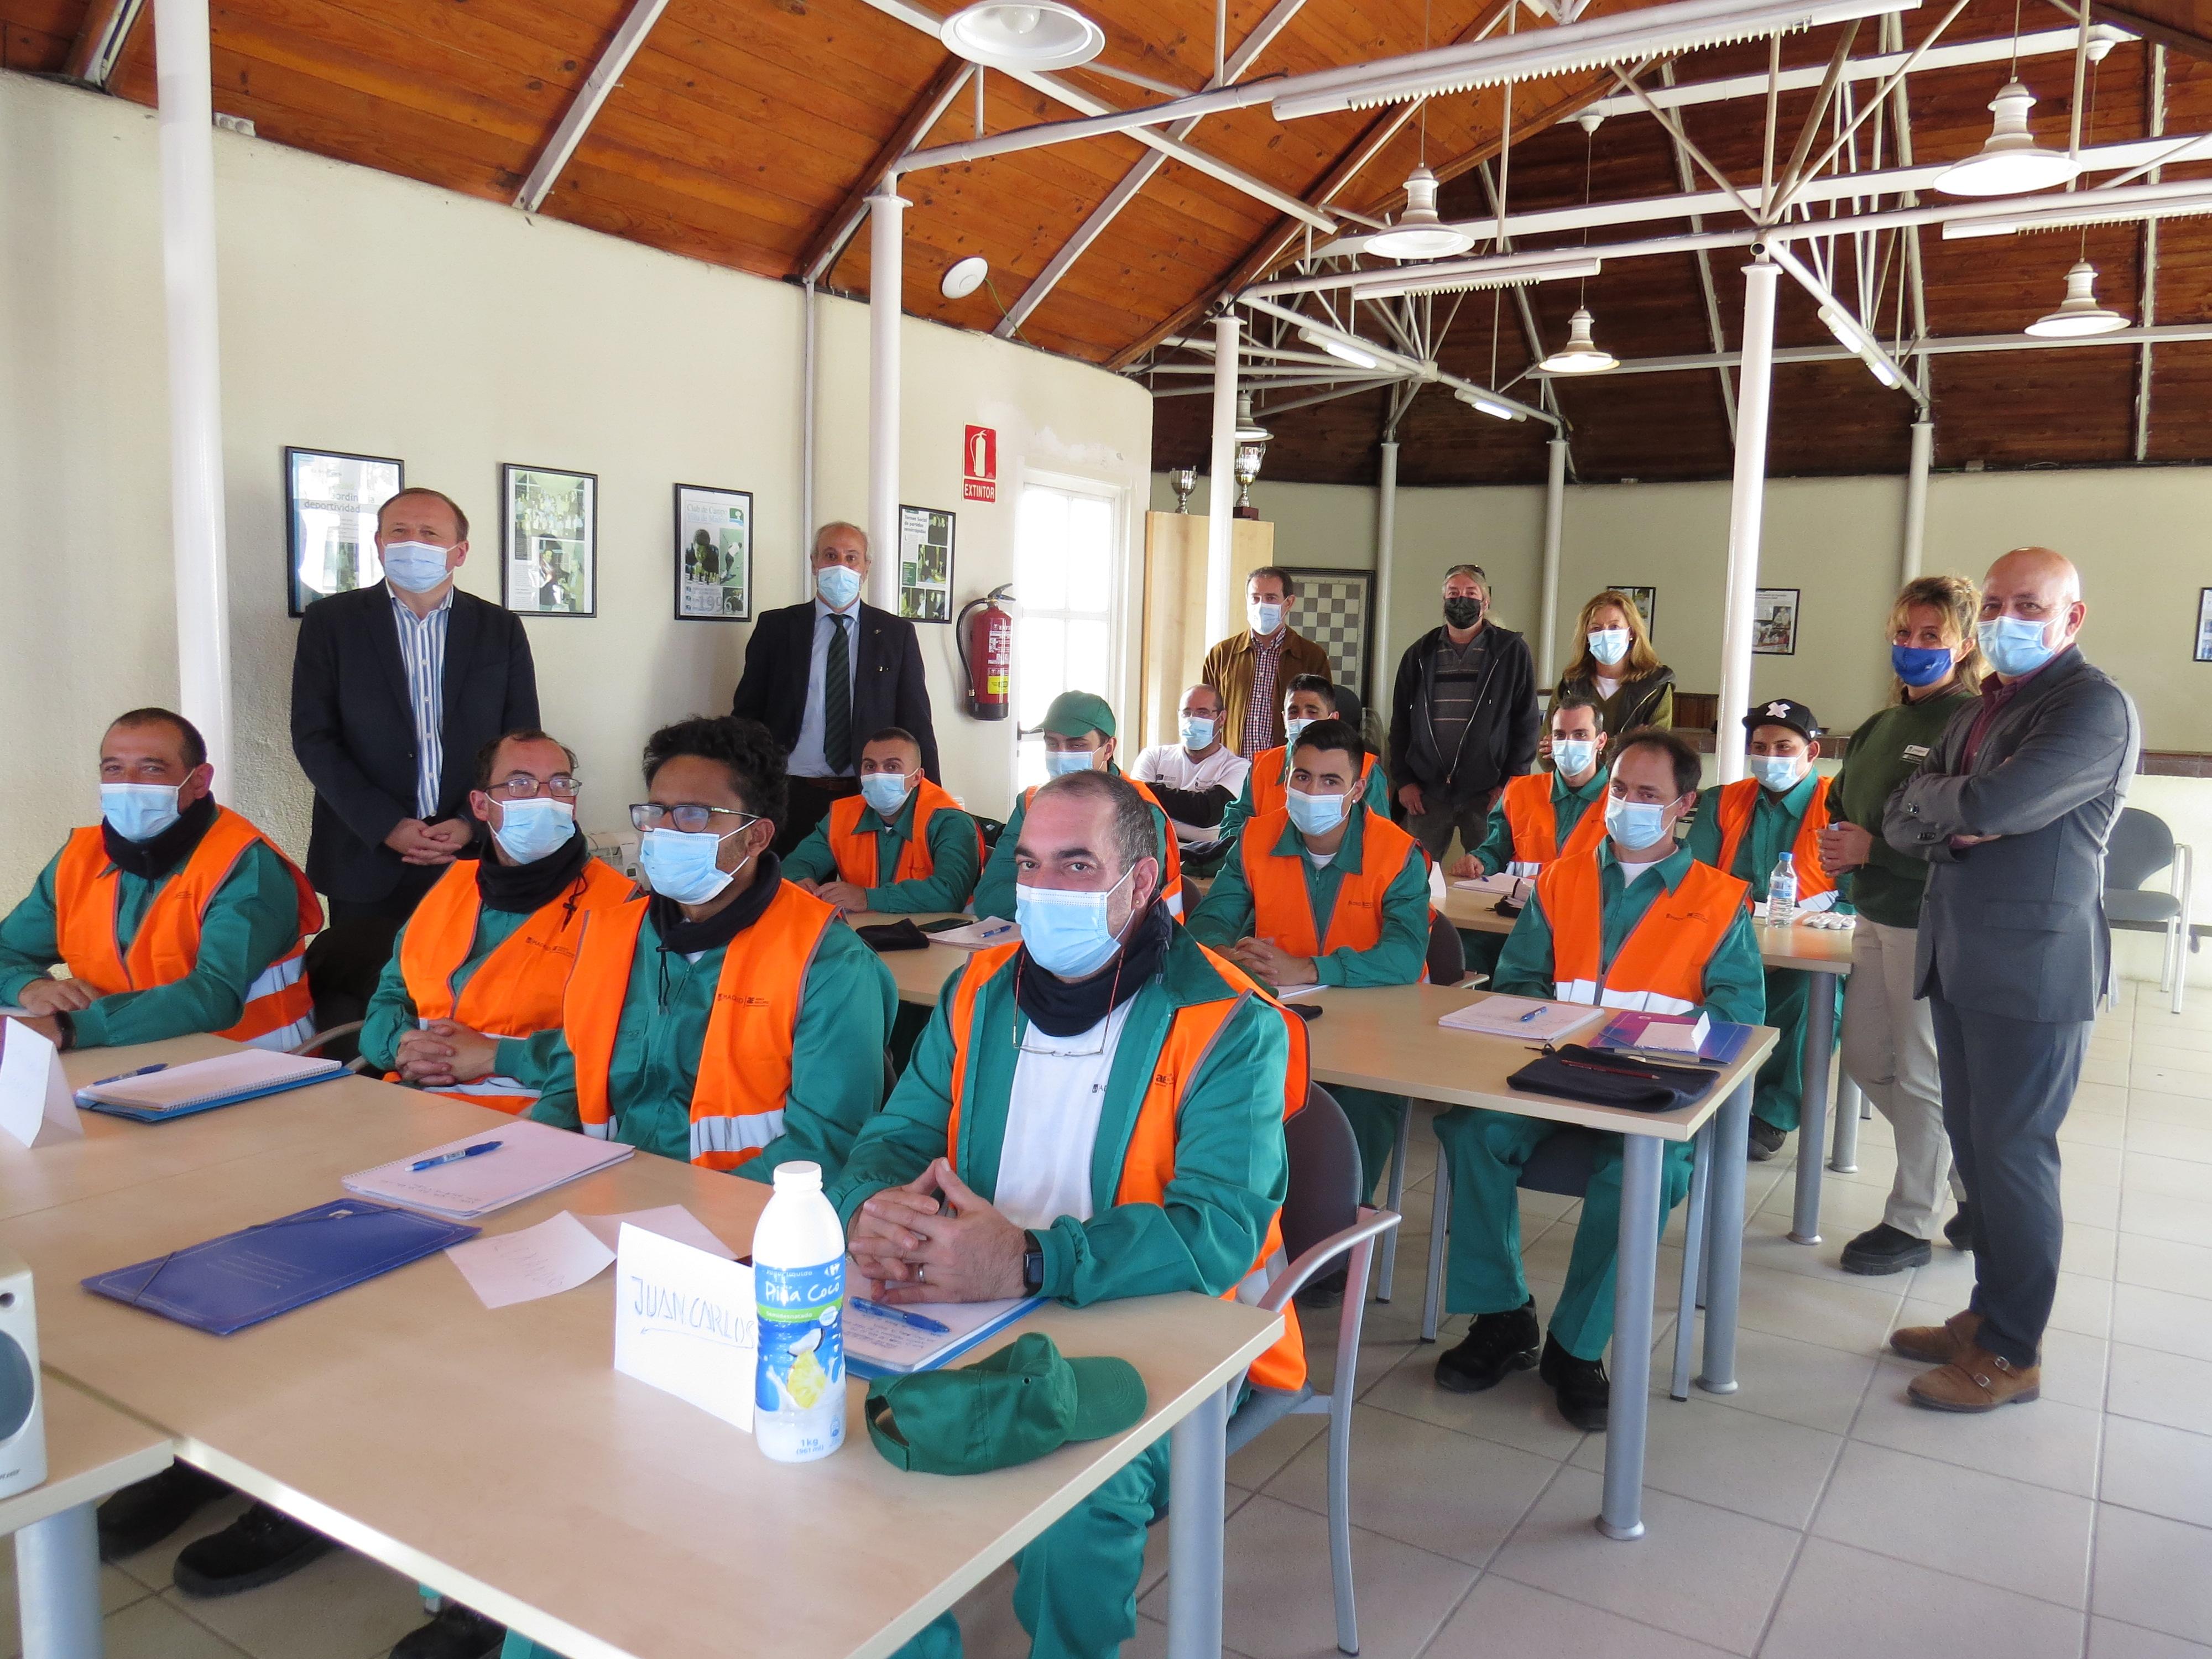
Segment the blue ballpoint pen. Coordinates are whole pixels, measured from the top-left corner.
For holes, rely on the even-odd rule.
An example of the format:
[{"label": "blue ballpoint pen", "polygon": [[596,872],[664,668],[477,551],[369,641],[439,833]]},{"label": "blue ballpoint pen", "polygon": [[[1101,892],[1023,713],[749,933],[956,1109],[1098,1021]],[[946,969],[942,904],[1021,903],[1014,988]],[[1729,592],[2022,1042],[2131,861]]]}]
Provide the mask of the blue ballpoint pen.
[{"label": "blue ballpoint pen", "polygon": [[1527,1024],[1535,1019],[1546,1012],[1545,1006],[1540,1005],[1519,1018],[1517,1023]]},{"label": "blue ballpoint pen", "polygon": [[951,1328],[939,1321],[901,1308],[860,1297],[851,1297],[850,1305],[860,1311],[895,1321],[913,1328],[936,1334],[949,1334]]},{"label": "blue ballpoint pen", "polygon": [[414,1162],[410,1167],[411,1172],[420,1172],[491,1152],[499,1148],[502,1143],[497,1140],[475,1144],[445,1154]]},{"label": "blue ballpoint pen", "polygon": [[96,1080],[88,1087],[98,1087],[154,1073],[167,1069],[168,1062],[159,1062],[143,1066],[133,1071]]}]

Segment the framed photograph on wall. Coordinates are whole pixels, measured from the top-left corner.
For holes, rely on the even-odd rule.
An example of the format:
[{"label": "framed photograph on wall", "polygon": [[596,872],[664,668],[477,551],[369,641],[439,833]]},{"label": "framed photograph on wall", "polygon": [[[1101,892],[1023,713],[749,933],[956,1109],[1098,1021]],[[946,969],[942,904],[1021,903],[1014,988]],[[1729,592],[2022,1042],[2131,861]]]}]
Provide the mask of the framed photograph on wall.
[{"label": "framed photograph on wall", "polygon": [[750,492],[680,484],[674,485],[674,548],[675,618],[681,620],[750,620],[753,498]]},{"label": "framed photograph on wall", "polygon": [[900,511],[899,617],[914,621],[949,623],[953,620],[951,594],[953,577],[956,514],[951,511],[902,505]]},{"label": "framed photograph on wall", "polygon": [[1794,654],[1798,627],[1799,589],[1757,589],[1754,599],[1753,649],[1755,654]]},{"label": "framed photograph on wall", "polygon": [[505,607],[522,615],[582,617],[596,616],[596,475],[503,463],[501,469],[502,532],[501,592]]},{"label": "framed photograph on wall", "polygon": [[1608,585],[1611,589],[1626,596],[1634,603],[1642,617],[1648,634],[1656,641],[1656,586],[1615,583]]},{"label": "framed photograph on wall", "polygon": [[378,510],[404,487],[403,460],[288,447],[283,451],[287,514],[288,615],[296,617],[315,599],[371,586],[383,579],[374,540]]},{"label": "framed photograph on wall", "polygon": [[1334,682],[1353,690],[1366,706],[1373,703],[1370,688],[1373,624],[1373,573],[1366,570],[1297,567],[1288,570],[1297,589],[1289,606],[1287,620],[1293,629],[1321,644],[1328,654]]},{"label": "framed photograph on wall", "polygon": [[2197,627],[2194,660],[2200,663],[2212,662],[2212,587],[2200,589],[2200,604]]}]

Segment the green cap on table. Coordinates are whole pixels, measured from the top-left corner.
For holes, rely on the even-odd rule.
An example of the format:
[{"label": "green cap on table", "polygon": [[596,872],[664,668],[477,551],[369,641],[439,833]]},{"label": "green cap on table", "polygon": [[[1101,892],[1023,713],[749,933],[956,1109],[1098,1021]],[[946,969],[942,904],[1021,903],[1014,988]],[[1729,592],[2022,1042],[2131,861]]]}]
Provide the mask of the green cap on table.
[{"label": "green cap on table", "polygon": [[1143,1418],[1147,1395],[1140,1376],[1126,1360],[1106,1357],[1066,1358],[1042,1333],[1026,1333],[1006,1347],[969,1366],[878,1379],[870,1387],[864,1409],[871,1438],[886,1460],[909,1472],[964,1474],[1014,1467],[1043,1455],[1070,1442],[1092,1440],[1122,1432]]}]

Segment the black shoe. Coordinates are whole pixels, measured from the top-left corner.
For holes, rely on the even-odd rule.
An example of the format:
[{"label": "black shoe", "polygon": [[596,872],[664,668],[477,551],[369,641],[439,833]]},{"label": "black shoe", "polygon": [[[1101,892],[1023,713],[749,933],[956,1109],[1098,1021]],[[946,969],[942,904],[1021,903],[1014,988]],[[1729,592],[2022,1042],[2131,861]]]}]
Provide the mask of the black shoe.
[{"label": "black shoe", "polygon": [[1310,1282],[1297,1292],[1294,1300],[1299,1308],[1314,1310],[1323,1310],[1338,1308],[1341,1305],[1348,1284],[1348,1271],[1341,1271]]},{"label": "black shoe", "polygon": [[1842,1251],[1839,1265],[1847,1272],[1864,1275],[1886,1275],[1928,1263],[1932,1255],[1931,1245],[1883,1222],[1849,1241]]},{"label": "black shoe", "polygon": [[307,1565],[335,1547],[332,1541],[266,1504],[257,1503],[228,1528],[186,1546],[175,1561],[172,1577],[185,1595],[204,1599],[225,1596],[276,1582]]},{"label": "black shoe", "polygon": [[1754,1116],[1750,1120],[1747,1149],[1748,1160],[1753,1162],[1769,1161],[1780,1151],[1785,1141],[1787,1132]]},{"label": "black shoe", "polygon": [[1961,1203],[1954,1216],[1944,1224],[1943,1234],[1948,1243],[1959,1250],[1971,1252],[1972,1249],[1970,1210],[1966,1204]]},{"label": "black shoe", "polygon": [[1449,1391],[1465,1394],[1486,1391],[1496,1386],[1510,1371],[1525,1370],[1536,1363],[1540,1333],[1532,1297],[1522,1308],[1508,1312],[1481,1315],[1474,1319],[1464,1340],[1438,1357],[1435,1376],[1439,1386]]},{"label": "black shoe", "polygon": [[95,1516],[100,1559],[112,1562],[149,1548],[181,1527],[200,1509],[232,1491],[227,1484],[188,1464],[178,1462],[157,1474],[120,1489],[100,1504]]},{"label": "black shoe", "polygon": [[430,1622],[405,1637],[391,1650],[389,1659],[492,1659],[501,1652],[506,1635],[506,1627],[449,1600]]},{"label": "black shoe", "polygon": [[1571,1425],[1586,1432],[1603,1432],[1607,1429],[1611,1386],[1601,1361],[1584,1361],[1569,1353],[1547,1333],[1540,1360],[1540,1377],[1553,1389],[1560,1413]]}]

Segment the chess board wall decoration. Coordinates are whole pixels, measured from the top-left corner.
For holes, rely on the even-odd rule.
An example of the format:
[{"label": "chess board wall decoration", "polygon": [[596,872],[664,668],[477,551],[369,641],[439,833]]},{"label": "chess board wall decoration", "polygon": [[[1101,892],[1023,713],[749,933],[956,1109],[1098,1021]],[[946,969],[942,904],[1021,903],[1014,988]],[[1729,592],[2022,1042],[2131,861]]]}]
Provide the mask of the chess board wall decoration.
[{"label": "chess board wall decoration", "polygon": [[1288,623],[1297,632],[1320,643],[1328,654],[1335,683],[1355,690],[1364,704],[1372,706],[1371,674],[1374,574],[1367,569],[1287,568],[1297,590],[1290,605]]}]

